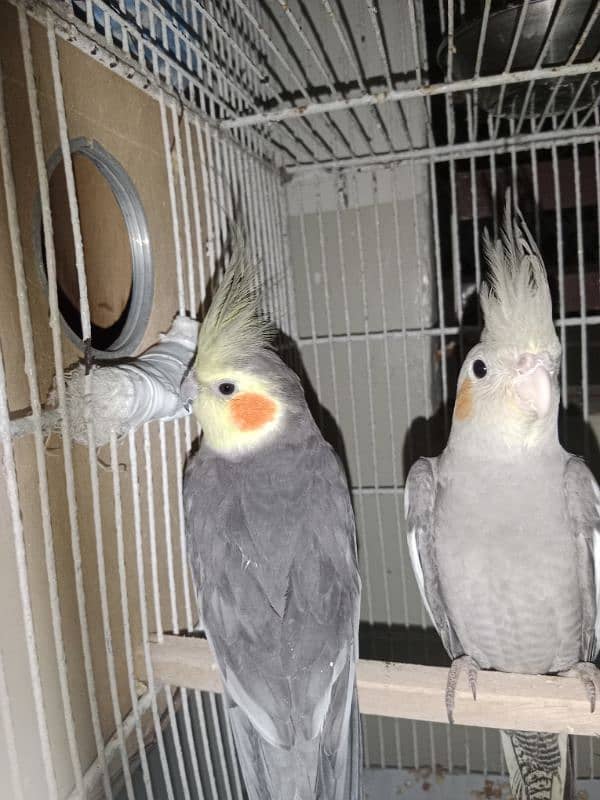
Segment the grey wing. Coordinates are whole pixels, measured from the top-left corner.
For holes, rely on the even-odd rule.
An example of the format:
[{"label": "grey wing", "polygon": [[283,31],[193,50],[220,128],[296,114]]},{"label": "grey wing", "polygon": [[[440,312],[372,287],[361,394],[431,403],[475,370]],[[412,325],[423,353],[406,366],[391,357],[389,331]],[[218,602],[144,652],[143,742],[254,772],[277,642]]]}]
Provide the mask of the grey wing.
[{"label": "grey wing", "polygon": [[186,468],[184,487],[184,503],[186,515],[186,534],[190,566],[197,592],[203,626],[219,667],[227,693],[252,717],[257,728],[268,741],[280,745],[289,740],[291,729],[285,710],[289,703],[289,684],[277,652],[281,632],[274,622],[272,610],[261,608],[264,596],[256,566],[261,557],[243,526],[239,500],[233,488],[235,480],[221,460],[204,455],[201,448]]},{"label": "grey wing", "polygon": [[578,577],[581,594],[583,618],[582,627],[581,658],[585,660],[595,660],[600,648],[600,491],[593,475],[583,461],[572,456],[567,462],[565,470],[564,487],[568,513],[576,543]]},{"label": "grey wing", "polygon": [[220,474],[214,477],[207,466],[189,467],[186,476],[187,535],[194,577],[202,582],[200,596],[205,628],[218,662],[229,696],[241,707],[264,739],[275,746],[290,746],[298,734],[310,738],[325,726],[334,733],[337,723],[350,717],[357,646],[360,586],[356,560],[354,522],[347,488],[332,450],[316,437],[307,448],[284,448],[267,464],[258,463],[233,475],[217,464]]},{"label": "grey wing", "polygon": [[431,620],[451,658],[455,658],[464,652],[456,634],[447,615],[441,591],[440,580],[434,546],[434,511],[437,488],[437,458],[419,458],[411,468],[407,478],[404,495],[405,509],[408,531],[408,547],[413,569],[422,600]]}]

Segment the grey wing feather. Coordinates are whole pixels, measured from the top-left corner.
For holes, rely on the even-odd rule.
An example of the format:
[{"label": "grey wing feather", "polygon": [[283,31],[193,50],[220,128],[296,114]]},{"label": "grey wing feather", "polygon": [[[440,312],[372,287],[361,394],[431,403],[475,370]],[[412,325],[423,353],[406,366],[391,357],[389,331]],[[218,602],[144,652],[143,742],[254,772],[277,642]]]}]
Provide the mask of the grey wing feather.
[{"label": "grey wing feather", "polygon": [[358,702],[355,690],[353,698],[347,736],[343,739],[336,741],[333,753],[323,752],[322,742],[317,738],[300,743],[295,748],[285,749],[272,746],[261,737],[241,708],[232,706],[229,711],[238,757],[242,766],[245,784],[249,800],[260,800],[290,798],[296,800],[342,800],[362,800],[361,785],[362,746]]},{"label": "grey wing feather", "polygon": [[582,628],[582,660],[595,660],[600,648],[600,491],[593,475],[583,461],[572,456],[566,463],[564,485],[567,507],[577,548],[579,584],[581,591],[583,617]]},{"label": "grey wing feather", "polygon": [[422,599],[430,618],[451,658],[455,658],[464,652],[448,617],[441,592],[439,575],[434,549],[434,511],[437,487],[437,458],[419,458],[411,468],[408,475],[405,488],[405,512],[408,529],[408,543],[410,558]]},{"label": "grey wing feather", "polygon": [[[264,756],[270,763],[269,748],[295,749],[300,754],[310,740],[319,737],[319,774],[334,776],[333,789],[323,792],[322,798],[354,798],[358,788],[347,787],[345,795],[336,793],[350,764],[341,755],[346,749],[339,744],[348,734],[355,682],[360,594],[353,513],[343,474],[331,448],[315,435],[304,447],[280,447],[267,458],[242,465],[198,453],[187,469],[184,489],[189,558],[199,594],[204,626],[216,656],[228,695],[266,745]],[[255,748],[254,736],[236,713],[231,718],[241,743]],[[262,786],[264,800],[278,796]]]}]

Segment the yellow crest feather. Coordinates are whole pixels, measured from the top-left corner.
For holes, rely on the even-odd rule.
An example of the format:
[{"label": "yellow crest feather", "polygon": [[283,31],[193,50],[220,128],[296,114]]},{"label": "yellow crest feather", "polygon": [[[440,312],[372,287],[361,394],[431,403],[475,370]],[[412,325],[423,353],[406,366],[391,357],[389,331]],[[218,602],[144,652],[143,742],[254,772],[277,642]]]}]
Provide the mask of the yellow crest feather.
[{"label": "yellow crest feather", "polygon": [[235,239],[230,263],[216,292],[200,329],[196,362],[196,371],[208,372],[225,367],[234,367],[244,363],[250,357],[269,345],[272,335],[270,323],[260,315],[260,294],[257,273],[242,237],[238,234]]},{"label": "yellow crest feather", "polygon": [[557,363],[560,357],[561,347],[555,329],[552,316],[552,301],[545,268],[539,251],[519,211],[512,217],[510,199],[507,197],[504,224],[501,239],[493,243],[486,230],[484,234],[484,245],[489,267],[488,277],[481,287],[480,301],[485,323],[481,338],[482,343],[498,348],[514,348],[522,352],[537,352],[546,351]]}]

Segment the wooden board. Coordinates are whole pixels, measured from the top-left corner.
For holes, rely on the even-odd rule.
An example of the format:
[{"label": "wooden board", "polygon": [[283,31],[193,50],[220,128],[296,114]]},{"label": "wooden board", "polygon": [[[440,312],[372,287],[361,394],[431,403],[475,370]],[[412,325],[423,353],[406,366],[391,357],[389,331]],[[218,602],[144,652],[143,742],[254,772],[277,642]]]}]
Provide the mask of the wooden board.
[{"label": "wooden board", "polygon": [[[479,674],[477,701],[473,700],[465,676],[461,677],[456,699],[455,720],[457,724],[485,727],[557,732],[562,731],[583,735],[600,734],[600,709],[592,714],[581,683],[575,678],[521,675],[486,671]],[[447,722],[444,700],[447,672],[446,668],[361,660],[358,669],[358,684],[360,705],[362,714],[440,722]],[[205,640],[193,637],[165,636],[161,643],[150,642],[150,654],[155,681],[188,688],[216,692],[222,692],[220,677],[208,644]],[[143,682],[147,678],[142,650],[136,654],[136,675]]]}]

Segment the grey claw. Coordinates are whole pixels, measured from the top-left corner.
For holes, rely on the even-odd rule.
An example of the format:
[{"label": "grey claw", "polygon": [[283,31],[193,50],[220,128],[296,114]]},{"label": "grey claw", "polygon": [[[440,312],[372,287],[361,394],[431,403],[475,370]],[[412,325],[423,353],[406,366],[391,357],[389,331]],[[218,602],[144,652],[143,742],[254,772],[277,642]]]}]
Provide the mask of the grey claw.
[{"label": "grey claw", "polygon": [[445,701],[448,718],[450,724],[454,724],[454,716],[455,696],[458,680],[461,672],[464,668],[467,673],[467,678],[474,700],[476,700],[476,693],[478,665],[471,657],[465,655],[453,660],[449,670],[447,681],[445,697]]},{"label": "grey claw", "polygon": [[594,713],[596,706],[596,699],[600,692],[600,671],[592,662],[578,662],[572,669],[559,674],[562,675],[571,675],[574,673],[579,678],[583,685],[585,692],[590,704],[590,713]]},{"label": "grey claw", "polygon": [[476,701],[477,697],[477,671],[471,668],[468,672],[468,677],[469,683],[474,701]]},{"label": "grey claw", "polygon": [[590,703],[590,712],[594,714],[596,702],[596,689],[593,681],[589,677],[584,677],[583,681],[587,697]]}]

